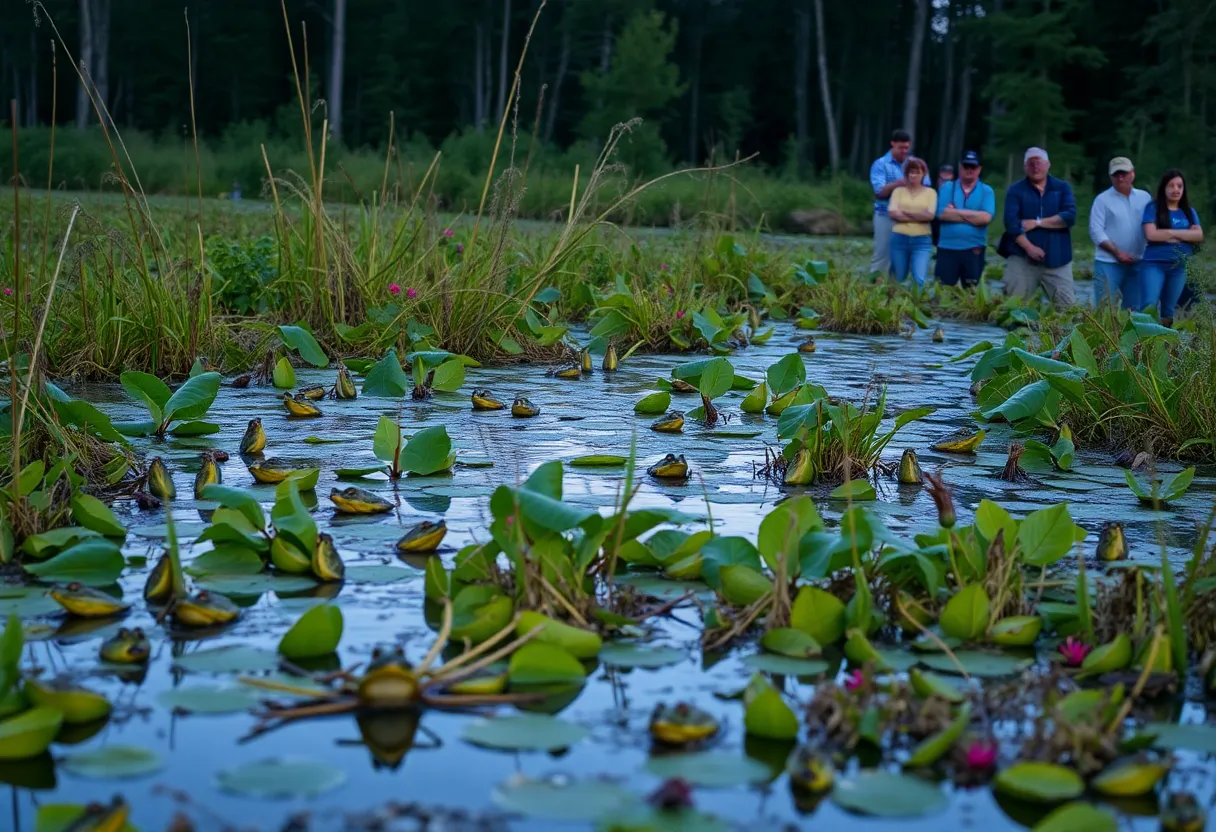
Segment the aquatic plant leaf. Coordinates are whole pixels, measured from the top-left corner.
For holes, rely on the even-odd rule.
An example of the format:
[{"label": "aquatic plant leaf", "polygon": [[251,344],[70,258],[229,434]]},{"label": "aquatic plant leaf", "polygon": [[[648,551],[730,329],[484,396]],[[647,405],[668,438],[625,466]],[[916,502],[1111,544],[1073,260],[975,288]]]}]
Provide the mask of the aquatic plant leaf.
[{"label": "aquatic plant leaf", "polygon": [[336,651],[343,633],[343,617],[340,607],[332,604],[324,604],[312,608],[303,614],[283,636],[278,645],[278,653],[291,660],[311,658],[328,655]]},{"label": "aquatic plant leaf", "polygon": [[283,325],[278,327],[282,340],[287,347],[297,350],[303,359],[314,366],[320,368],[328,366],[329,360],[311,333],[302,327],[296,326]]},{"label": "aquatic plant leaf", "polygon": [[1011,395],[1002,403],[994,407],[981,411],[985,419],[992,420],[999,416],[1012,423],[1037,416],[1042,410],[1047,401],[1047,395],[1051,385],[1047,380],[1040,380],[1026,385]]},{"label": "aquatic plant leaf", "polygon": [[968,726],[971,715],[971,708],[969,704],[964,704],[960,709],[958,714],[952,722],[940,731],[922,741],[913,749],[910,757],[905,766],[912,768],[931,766],[952,749]]},{"label": "aquatic plant leaf", "polygon": [[260,531],[265,529],[265,515],[260,503],[250,492],[238,488],[216,484],[210,484],[205,487],[202,493],[202,499],[216,502],[225,507],[233,509],[241,513],[249,522],[253,529]]},{"label": "aquatic plant leaf", "polygon": [[276,486],[276,500],[271,512],[271,519],[277,534],[284,535],[302,551],[310,554],[315,548],[317,532],[317,526],[300,497],[298,482],[290,478]]},{"label": "aquatic plant leaf", "polygon": [[432,383],[433,389],[444,392],[456,392],[465,382],[465,366],[460,360],[447,360],[435,368]]},{"label": "aquatic plant leaf", "polygon": [[1197,723],[1180,724],[1176,723],[1154,722],[1143,726],[1143,733],[1155,736],[1154,746],[1161,749],[1174,750],[1187,750],[1207,754],[1216,754],[1216,725]]},{"label": "aquatic plant leaf", "polygon": [[1112,764],[1091,781],[1092,787],[1101,794],[1114,797],[1136,797],[1148,794],[1171,771],[1171,765],[1167,762],[1147,762],[1135,760],[1129,760],[1124,762]]},{"label": "aquatic plant leaf", "polygon": [[614,642],[605,645],[599,653],[599,659],[604,664],[618,667],[654,669],[683,661],[687,656],[685,651],[670,646],[659,646],[655,647],[637,644]]},{"label": "aquatic plant leaf", "polygon": [[624,466],[628,461],[626,457],[615,455],[588,455],[574,458],[566,463],[572,467],[611,467],[615,468]]},{"label": "aquatic plant leaf", "polygon": [[947,359],[946,363],[955,363],[976,354],[984,352],[993,348],[993,344],[989,341],[985,340],[977,343],[960,353]]},{"label": "aquatic plant leaf", "polygon": [[799,569],[799,542],[810,530],[823,528],[823,521],[810,498],[803,495],[783,502],[777,506],[761,521],[757,538],[757,549],[767,565],[776,573],[780,562],[784,560],[787,577],[796,577]]},{"label": "aquatic plant leaf", "polygon": [[171,421],[198,419],[205,414],[218,394],[221,378],[220,373],[208,372],[188,380],[178,388],[164,405],[162,425],[168,425]]},{"label": "aquatic plant leaf", "polygon": [[931,653],[918,656],[917,662],[940,672],[950,674],[961,674],[957,660],[968,675],[985,678],[995,678],[1017,674],[1033,664],[1033,658],[1020,658],[1002,653],[974,650],[956,650],[953,659],[946,653]]},{"label": "aquatic plant leaf", "polygon": [[135,371],[127,371],[120,374],[120,382],[125,391],[133,398],[143,402],[148,409],[153,421],[159,425],[162,421],[165,406],[172,396],[172,391],[162,380],[151,374]]},{"label": "aquatic plant leaf", "polygon": [[776,397],[786,394],[806,381],[806,368],[801,355],[796,352],[787,355],[769,367],[766,373],[767,385],[772,395]]},{"label": "aquatic plant leaf", "polygon": [[530,474],[521,487],[527,491],[543,495],[555,500],[562,500],[562,483],[564,472],[562,464],[559,460],[552,460],[541,464],[537,469]]},{"label": "aquatic plant leaf", "polygon": [[1173,670],[1185,679],[1188,662],[1188,644],[1185,631],[1185,620],[1178,594],[1178,590],[1166,548],[1162,547],[1161,557],[1162,573],[1161,577],[1166,603],[1166,622],[1168,630]]},{"label": "aquatic plant leaf", "polygon": [[729,788],[768,781],[771,775],[768,767],[761,763],[748,757],[719,751],[707,751],[691,753],[668,754],[661,756],[652,756],[647,760],[646,769],[652,774],[664,780],[679,778],[694,786],[706,788]]},{"label": "aquatic plant leaf", "polygon": [[83,526],[67,526],[28,536],[22,543],[21,549],[26,555],[38,559],[43,559],[57,552],[61,551],[82,540],[98,537],[100,533],[91,529],[87,529]]},{"label": "aquatic plant leaf", "polygon": [[118,547],[108,539],[99,537],[81,540],[47,561],[24,564],[25,571],[43,580],[65,582],[76,581],[91,586],[107,586],[115,582],[125,567],[125,561]]},{"label": "aquatic plant leaf", "polygon": [[540,627],[539,635],[535,636],[532,643],[550,644],[559,647],[578,659],[590,659],[599,654],[603,643],[601,637],[595,632],[567,624],[531,610],[525,610],[520,613],[516,628],[516,634],[521,637]]},{"label": "aquatic plant leaf", "polygon": [[595,820],[621,809],[628,809],[641,803],[639,797],[618,784],[604,780],[588,780],[565,782],[518,780],[512,779],[495,787],[491,796],[494,803],[503,809],[529,817],[570,822]]},{"label": "aquatic plant leaf", "polygon": [[126,527],[119,521],[110,508],[97,498],[83,492],[77,492],[72,498],[71,505],[73,519],[83,527],[108,537],[124,538],[126,534]]},{"label": "aquatic plant leaf", "polygon": [[963,587],[947,602],[941,614],[939,622],[942,630],[946,635],[965,641],[975,641],[986,631],[988,622],[990,603],[988,596],[982,584],[974,583]]},{"label": "aquatic plant leaf", "polygon": [[185,572],[196,578],[203,578],[209,576],[250,575],[262,573],[265,568],[265,563],[257,552],[236,544],[221,544],[199,555],[183,568]]},{"label": "aquatic plant leaf", "polygon": [[336,477],[340,479],[356,479],[365,477],[376,474],[385,472],[385,466],[381,465],[353,468],[339,468],[334,471]]},{"label": "aquatic plant leaf", "polygon": [[118,434],[124,437],[143,437],[148,436],[155,432],[159,424],[158,422],[150,421],[116,421],[111,423],[113,428]]},{"label": "aquatic plant leaf", "polygon": [[193,437],[211,435],[219,433],[221,429],[218,424],[204,421],[194,420],[179,423],[168,431],[169,435],[177,437]]},{"label": "aquatic plant leaf", "polygon": [[1029,646],[1034,643],[1042,629],[1043,619],[1037,615],[1027,616],[1008,616],[995,622],[989,632],[989,636],[993,643],[1001,646],[1022,647]]},{"label": "aquatic plant leaf", "polygon": [[847,616],[845,604],[829,592],[815,587],[805,586],[800,588],[791,607],[790,618],[790,626],[807,633],[823,646],[834,644],[845,634]]},{"label": "aquatic plant leaf", "polygon": [[254,673],[274,670],[279,664],[279,657],[276,653],[244,645],[236,644],[200,650],[178,657],[173,662],[174,667],[188,672],[224,674],[231,673]]},{"label": "aquatic plant leaf", "polygon": [[374,364],[367,373],[360,391],[361,396],[375,397],[400,398],[404,396],[410,385],[409,380],[401,366],[400,362],[394,349],[390,349],[383,358]]},{"label": "aquatic plant leaf", "polygon": [[539,685],[581,683],[585,678],[585,672],[581,662],[565,650],[552,644],[531,642],[522,646],[511,655],[508,667],[508,677],[511,685]]},{"label": "aquatic plant leaf", "polygon": [[342,769],[332,765],[303,758],[288,757],[267,759],[249,763],[219,772],[216,777],[217,785],[223,790],[243,796],[266,799],[277,798],[315,797],[337,788],[346,782],[346,774]]},{"label": "aquatic plant leaf", "polygon": [[296,377],[294,369],[286,357],[280,357],[276,363],[272,372],[272,382],[274,387],[281,390],[288,390],[292,388],[296,385]]},{"label": "aquatic plant leaf", "polygon": [[386,415],[380,415],[373,439],[373,452],[376,458],[391,465],[397,461],[398,452],[403,440],[400,429],[396,423]]},{"label": "aquatic plant leaf", "polygon": [[524,488],[514,489],[504,485],[498,487],[491,499],[491,508],[496,518],[506,517],[514,513],[514,507],[516,500],[523,517],[541,528],[551,531],[566,531],[583,523],[598,513],[591,509],[579,507]]},{"label": "aquatic plant leaf", "polygon": [[1108,811],[1084,802],[1071,802],[1054,810],[1043,818],[1032,828],[1032,832],[1076,832],[1081,829],[1087,832],[1118,832],[1118,820]]},{"label": "aquatic plant leaf", "polygon": [[965,699],[963,692],[951,681],[935,673],[914,667],[908,670],[910,684],[914,692],[921,697],[927,698],[931,695],[936,695],[954,704],[961,704]]},{"label": "aquatic plant leaf", "polygon": [[806,658],[819,657],[822,653],[822,647],[816,640],[803,631],[790,627],[771,629],[761,637],[760,646],[767,651],[794,658]]},{"label": "aquatic plant leaf", "polygon": [[1071,769],[1054,763],[1023,761],[998,772],[993,785],[997,791],[1026,801],[1040,803],[1055,803],[1073,799],[1084,793],[1085,785],[1080,775]]},{"label": "aquatic plant leaf", "polygon": [[744,657],[741,661],[743,665],[751,669],[777,675],[792,676],[816,676],[828,672],[832,666],[827,662],[819,659],[801,658],[764,653]]},{"label": "aquatic plant leaf", "polygon": [[747,734],[767,739],[780,740],[790,740],[796,737],[799,729],[798,718],[779,693],[762,674],[754,674],[744,693],[744,724]]},{"label": "aquatic plant leaf", "polygon": [[543,714],[523,714],[513,716],[482,719],[466,724],[462,733],[462,739],[479,746],[501,750],[524,751],[555,751],[569,747],[585,739],[590,734],[584,727],[555,717]]},{"label": "aquatic plant leaf", "polygon": [[867,480],[863,479],[847,481],[832,491],[829,496],[830,499],[839,500],[869,501],[878,499],[874,486]]},{"label": "aquatic plant leaf", "polygon": [[733,605],[743,607],[753,604],[766,594],[772,591],[772,580],[757,569],[743,564],[719,565],[718,573],[721,585],[720,592],[725,599]]},{"label": "aquatic plant leaf", "polygon": [[634,407],[635,413],[644,414],[661,414],[666,412],[670,406],[671,400],[671,394],[666,391],[660,391],[648,395],[637,402]]},{"label": "aquatic plant leaf", "polygon": [[60,710],[39,705],[17,715],[0,720],[0,760],[21,760],[36,756],[46,751],[58,733],[63,723],[64,715]]},{"label": "aquatic plant leaf", "polygon": [[858,814],[889,818],[914,818],[939,813],[947,807],[946,797],[936,784],[908,775],[891,773],[880,770],[862,770],[852,777],[837,781],[831,795],[832,801],[845,810]]},{"label": "aquatic plant leaf", "polygon": [[1031,513],[1020,522],[1017,534],[1018,547],[1022,561],[1029,566],[1046,566],[1056,562],[1068,554],[1077,539],[1078,527],[1072,522],[1066,502]]},{"label": "aquatic plant leaf", "polygon": [[105,441],[127,444],[122,434],[117,431],[110,417],[88,402],[72,398],[48,380],[44,385],[51,399],[56,413],[63,422],[77,427]]},{"label": "aquatic plant leaf", "polygon": [[[137,746],[125,745],[108,745],[103,747],[69,754],[58,761],[58,767],[75,776],[91,779],[110,780],[133,778],[152,774],[162,769],[164,765],[163,758],[153,750]],[[246,700],[245,709],[256,703],[256,698],[252,701]]]},{"label": "aquatic plant leaf", "polygon": [[444,426],[438,425],[422,429],[414,434],[401,451],[399,463],[401,469],[417,475],[428,475],[450,468],[451,441]]},{"label": "aquatic plant leaf", "polygon": [[709,361],[703,368],[696,385],[702,396],[711,400],[723,395],[731,389],[734,381],[734,369],[727,358],[716,358]]}]

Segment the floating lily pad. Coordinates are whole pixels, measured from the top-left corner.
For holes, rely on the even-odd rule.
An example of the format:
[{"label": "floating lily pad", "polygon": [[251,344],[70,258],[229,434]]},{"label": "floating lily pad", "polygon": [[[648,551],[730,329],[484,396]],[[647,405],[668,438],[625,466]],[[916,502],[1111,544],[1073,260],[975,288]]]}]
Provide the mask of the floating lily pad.
[{"label": "floating lily pad", "polygon": [[829,662],[818,659],[796,658],[767,653],[762,653],[745,657],[741,662],[751,669],[779,675],[802,676],[814,676],[827,672],[830,668]]},{"label": "floating lily pad", "polygon": [[262,760],[219,772],[216,779],[220,788],[239,795],[258,798],[287,798],[316,796],[341,786],[346,780],[345,771],[332,765],[300,758],[279,758]]},{"label": "floating lily pad", "polygon": [[1071,769],[1058,764],[1038,762],[1019,762],[999,772],[995,779],[994,786],[998,791],[1026,801],[1041,803],[1056,803],[1075,798],[1084,793],[1085,785],[1080,775]]},{"label": "floating lily pad", "polygon": [[571,822],[580,821],[592,821],[617,810],[639,803],[638,796],[617,784],[602,780],[575,781],[571,782],[517,781],[512,780],[497,786],[492,793],[492,799],[501,808],[530,817]]},{"label": "floating lily pad", "polygon": [[663,779],[681,778],[693,785],[708,788],[728,788],[767,781],[771,776],[767,766],[750,758],[725,752],[700,752],[696,753],[666,755],[659,757],[651,757],[645,766],[649,772]]},{"label": "floating lily pad", "polygon": [[341,468],[335,469],[335,476],[340,479],[345,479],[360,478],[376,474],[383,474],[385,470],[385,465],[375,465],[371,466],[348,468]]},{"label": "floating lily pad", "polygon": [[284,593],[297,592],[314,588],[318,584],[311,578],[294,575],[283,575],[268,573],[261,573],[254,575],[216,575],[199,579],[198,584],[201,588],[224,595],[241,596],[256,596],[268,591]]},{"label": "floating lily pad", "polygon": [[615,582],[632,586],[636,591],[666,600],[680,597],[691,591],[697,597],[713,598],[714,592],[703,583],[696,581],[676,581],[649,575],[632,575],[618,576]]},{"label": "floating lily pad", "polygon": [[157,698],[159,704],[169,709],[198,714],[224,714],[245,711],[257,704],[259,697],[248,688],[224,688],[202,685],[173,689],[162,692]]},{"label": "floating lily pad", "polygon": [[854,813],[889,818],[912,818],[943,812],[947,804],[946,797],[937,785],[909,775],[895,774],[878,770],[865,770],[852,777],[837,782],[832,792],[832,800],[844,809]]},{"label": "floating lily pad", "polygon": [[1174,750],[1187,750],[1216,755],[1216,726],[1205,724],[1181,724],[1156,722],[1145,725],[1142,730],[1146,734],[1155,735],[1154,745],[1159,748]]},{"label": "floating lily pad", "polygon": [[759,436],[765,431],[757,430],[716,430],[707,434],[714,438],[725,438],[748,439],[754,438]]},{"label": "floating lily pad", "polygon": [[657,668],[680,662],[687,657],[684,651],[669,646],[650,647],[642,645],[618,643],[605,645],[599,652],[599,659],[606,665],[630,668]]},{"label": "floating lily pad", "polygon": [[415,579],[421,575],[418,571],[383,565],[348,566],[345,571],[345,580],[349,583],[361,583],[384,584]]},{"label": "floating lily pad", "polygon": [[[1033,658],[1021,658],[1001,653],[965,650],[956,652],[954,656],[963,666],[969,675],[989,678],[1013,675],[1024,670],[1033,664]],[[921,654],[918,658],[919,663],[941,672],[961,675],[958,666],[944,653]]]},{"label": "floating lily pad", "polygon": [[586,728],[546,714],[524,714],[515,716],[477,720],[466,725],[462,734],[465,740],[476,745],[503,750],[555,751],[575,744],[590,735]]},{"label": "floating lily pad", "polygon": [[273,670],[279,665],[279,658],[276,653],[243,645],[228,645],[197,651],[175,659],[174,666],[185,671],[204,673],[252,673]]},{"label": "floating lily pad", "polygon": [[1073,802],[1054,810],[1033,827],[1033,832],[1076,832],[1081,829],[1087,832],[1118,832],[1118,820],[1109,812],[1087,803]]},{"label": "floating lily pad", "polygon": [[612,455],[589,455],[579,457],[569,460],[567,464],[572,467],[622,467],[628,462],[628,458],[622,456]]},{"label": "floating lily pad", "polygon": [[160,755],[149,749],[136,746],[122,745],[109,745],[101,748],[69,754],[58,762],[58,769],[79,777],[103,780],[134,778],[154,773],[160,770],[164,764]]}]

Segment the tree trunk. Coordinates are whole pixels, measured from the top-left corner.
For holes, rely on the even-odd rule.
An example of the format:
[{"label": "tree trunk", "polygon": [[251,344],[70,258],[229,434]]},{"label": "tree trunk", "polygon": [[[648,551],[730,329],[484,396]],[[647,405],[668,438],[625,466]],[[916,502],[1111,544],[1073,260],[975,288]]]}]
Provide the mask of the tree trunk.
[{"label": "tree trunk", "polygon": [[507,100],[508,54],[511,17],[511,0],[503,0],[504,14],[499,60],[499,72],[496,111],[497,117],[501,119],[505,111]]},{"label": "tree trunk", "polygon": [[795,52],[794,69],[796,168],[799,173],[803,172],[809,144],[809,96],[808,83],[810,56],[810,13],[804,4],[799,4],[794,11],[795,18],[794,23]]},{"label": "tree trunk", "polygon": [[568,71],[571,49],[571,40],[569,28],[563,27],[558,66],[553,84],[543,137],[543,142],[548,143],[552,141],[560,99],[561,89]]},{"label": "tree trunk", "polygon": [[943,35],[944,43],[944,59],[945,63],[943,93],[940,105],[940,116],[937,134],[934,141],[939,155],[939,162],[954,163],[955,157],[951,154],[950,139],[951,127],[950,116],[954,109],[953,95],[954,89],[955,28],[953,24],[952,11],[949,0],[945,0],[944,12],[946,21],[946,29]]},{"label": "tree trunk", "polygon": [[958,99],[955,107],[956,113],[956,121],[951,132],[951,138],[948,150],[951,154],[950,158],[959,158],[963,152],[971,97],[972,76],[974,71],[972,64],[973,58],[972,40],[968,38],[964,44],[962,64],[960,72]]},{"label": "tree trunk", "polygon": [[929,4],[928,0],[917,0],[911,40],[911,47],[906,82],[903,121],[903,128],[915,137],[919,100],[919,91],[922,59]]},{"label": "tree trunk", "polygon": [[475,26],[474,97],[474,108],[473,119],[475,128],[478,133],[483,132],[485,124],[485,102],[486,98],[485,79],[485,73],[483,65],[483,45],[485,38],[484,26],[479,21]]},{"label": "tree trunk", "polygon": [[77,89],[76,114],[76,129],[85,129],[88,125],[92,108],[90,101],[89,90],[92,68],[94,64],[93,51],[94,38],[92,16],[92,0],[80,0],[80,47],[79,62],[85,81]]},{"label": "tree trunk", "polygon": [[611,62],[612,39],[612,27],[613,19],[610,13],[605,19],[601,43],[600,66],[600,71],[601,75],[605,75],[609,71]]},{"label": "tree trunk", "polygon": [[855,174],[859,168],[860,160],[861,138],[863,121],[860,111],[854,116],[854,127],[852,133],[848,167],[849,171]]},{"label": "tree trunk", "polygon": [[689,83],[690,104],[688,146],[688,160],[693,166],[697,163],[699,155],[699,116],[701,65],[701,61],[705,27],[703,22],[697,22],[693,24],[691,65]]},{"label": "tree trunk", "polygon": [[333,11],[330,74],[328,88],[328,109],[329,127],[334,140],[340,142],[343,136],[342,110],[343,104],[344,60],[346,29],[346,0],[333,0]]},{"label": "tree trunk", "polygon": [[815,0],[817,55],[821,95],[825,117],[829,148],[829,159],[833,174],[838,173],[840,162],[839,138],[837,128],[837,120],[833,109],[828,74],[826,42],[823,19],[823,0]]},{"label": "tree trunk", "polygon": [[95,65],[93,70],[98,102],[104,111],[109,101],[108,62],[111,24],[111,0],[93,0],[93,25],[94,45],[93,56]]},{"label": "tree trunk", "polygon": [[32,128],[38,126],[38,46],[37,39],[33,30],[30,31],[30,68],[28,98],[26,113],[26,126]]}]

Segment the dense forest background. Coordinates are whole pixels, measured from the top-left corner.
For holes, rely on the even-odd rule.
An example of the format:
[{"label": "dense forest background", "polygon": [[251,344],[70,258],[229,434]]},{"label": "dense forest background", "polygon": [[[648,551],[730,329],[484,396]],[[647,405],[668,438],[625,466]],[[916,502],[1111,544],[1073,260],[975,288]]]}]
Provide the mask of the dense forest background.
[{"label": "dense forest background", "polygon": [[[1131,155],[1147,188],[1167,165],[1182,166],[1200,192],[1209,193],[1216,163],[1208,147],[1216,117],[1216,0],[676,0],[549,0],[536,26],[523,68],[518,122],[522,141],[557,164],[590,160],[614,124],[640,115],[644,120],[622,148],[623,159],[637,175],[755,154],[759,165],[785,182],[822,183],[838,173],[862,178],[896,126],[913,131],[917,151],[935,166],[974,146],[982,152],[990,181],[1020,173],[1020,150],[1033,143],[1050,149],[1054,170],[1087,188],[1105,184],[1105,161],[1113,154]],[[32,165],[26,180],[38,180],[39,140],[55,109],[63,154],[73,153],[72,126],[97,139],[97,119],[70,60],[84,66],[117,126],[153,145],[181,150],[189,136],[191,80],[199,135],[218,157],[298,137],[303,130],[280,0],[205,0],[185,7],[165,0],[10,0],[0,6],[0,95],[16,101]],[[327,117],[335,156],[383,150],[393,113],[397,140],[420,156],[444,147],[446,165],[484,165],[539,0],[286,0],[300,71],[307,61],[316,125]],[[52,54],[56,28],[72,55],[57,47],[58,89],[52,90]],[[97,187],[89,172],[73,174],[70,157],[60,175]],[[257,181],[260,156],[233,174]]]}]

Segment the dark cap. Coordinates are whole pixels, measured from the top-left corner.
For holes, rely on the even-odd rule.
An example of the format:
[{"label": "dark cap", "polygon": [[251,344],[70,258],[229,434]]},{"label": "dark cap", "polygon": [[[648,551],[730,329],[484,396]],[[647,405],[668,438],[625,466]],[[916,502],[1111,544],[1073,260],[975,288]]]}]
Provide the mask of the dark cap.
[{"label": "dark cap", "polygon": [[977,152],[970,150],[964,153],[961,159],[961,164],[966,165],[980,166],[981,162]]},{"label": "dark cap", "polygon": [[939,166],[939,172],[945,172],[954,173],[954,166],[950,164],[946,163]]}]

